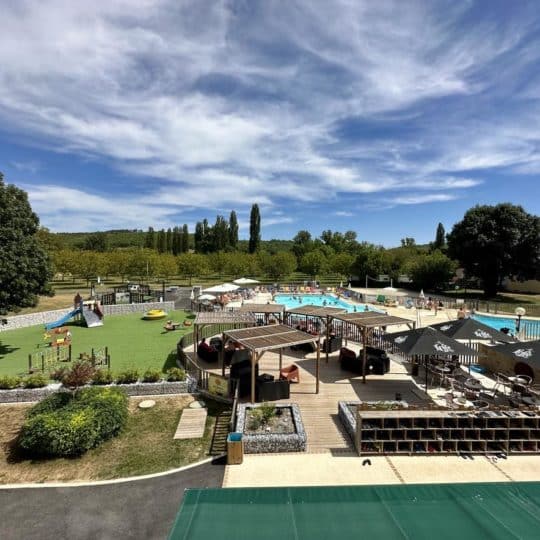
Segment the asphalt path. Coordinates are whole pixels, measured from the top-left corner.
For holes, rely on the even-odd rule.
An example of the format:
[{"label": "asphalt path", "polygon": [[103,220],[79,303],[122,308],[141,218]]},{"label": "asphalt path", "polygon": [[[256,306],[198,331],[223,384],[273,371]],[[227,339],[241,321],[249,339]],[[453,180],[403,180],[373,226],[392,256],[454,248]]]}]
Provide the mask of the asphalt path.
[{"label": "asphalt path", "polygon": [[180,506],[186,488],[221,487],[224,473],[223,459],[215,463],[207,463],[182,471],[149,479],[91,486],[0,489],[0,539],[5,540],[58,540],[63,539],[88,540],[161,540],[166,539]]}]

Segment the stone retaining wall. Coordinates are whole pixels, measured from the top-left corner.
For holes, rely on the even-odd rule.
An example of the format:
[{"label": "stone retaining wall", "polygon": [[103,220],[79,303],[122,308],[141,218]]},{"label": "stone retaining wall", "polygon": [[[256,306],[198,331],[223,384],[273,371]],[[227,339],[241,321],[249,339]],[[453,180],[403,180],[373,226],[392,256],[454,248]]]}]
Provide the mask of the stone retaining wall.
[{"label": "stone retaining wall", "polygon": [[245,453],[267,453],[300,452],[306,450],[307,438],[303,425],[300,412],[300,407],[296,404],[281,404],[276,404],[276,408],[290,407],[292,410],[292,414],[296,429],[296,433],[290,434],[267,434],[248,435],[244,434],[244,430],[246,417],[246,409],[260,407],[260,404],[242,404],[238,405],[236,431],[242,433],[242,437]]},{"label": "stone retaining wall", "polygon": [[[163,395],[172,395],[190,393],[196,392],[196,380],[188,376],[186,381],[170,382],[164,381],[156,383],[139,383],[120,385],[101,385],[97,387],[117,386],[123,389],[128,396]],[[36,402],[41,400],[53,393],[60,391],[68,391],[62,388],[60,384],[52,384],[46,387],[34,389],[29,389],[19,388],[11,390],[0,390],[0,403]]]},{"label": "stone retaining wall", "polygon": [[352,402],[338,401],[338,416],[342,424],[354,443],[355,439],[356,425],[356,420],[355,416],[351,411],[349,407],[352,405],[358,405],[362,402],[358,401]]},{"label": "stone retaining wall", "polygon": [[[0,332],[14,329],[18,329],[38,325],[44,325],[55,321],[72,311],[72,307],[63,309],[47,311],[22,315],[18,315],[6,318],[9,323],[0,325]],[[133,313],[143,313],[152,309],[163,309],[166,311],[171,311],[175,309],[173,301],[168,302],[154,302],[134,304],[128,304],[110,305],[102,306],[105,316],[122,315]]]}]

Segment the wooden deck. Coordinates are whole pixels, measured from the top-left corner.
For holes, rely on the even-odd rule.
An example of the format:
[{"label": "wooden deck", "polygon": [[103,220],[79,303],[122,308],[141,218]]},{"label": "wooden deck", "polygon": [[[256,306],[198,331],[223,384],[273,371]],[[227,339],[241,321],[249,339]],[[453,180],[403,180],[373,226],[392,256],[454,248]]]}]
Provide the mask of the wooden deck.
[{"label": "wooden deck", "polygon": [[[341,370],[338,360],[338,352],[331,354],[327,365],[322,355],[320,366],[320,394],[315,394],[315,352],[304,357],[299,353],[287,350],[283,355],[283,366],[294,363],[300,367],[300,384],[292,383],[290,399],[279,401],[285,403],[297,403],[300,407],[302,418],[308,441],[307,452],[320,453],[328,452],[341,455],[352,454],[354,450],[351,439],[343,428],[338,417],[338,401],[349,401],[394,400],[397,392],[401,394],[403,400],[412,404],[418,404],[429,400],[407,374],[405,367],[392,359],[390,372],[383,376],[372,375],[368,376],[366,385],[362,383],[361,377]],[[259,363],[259,374],[268,373],[277,378],[279,374],[279,358],[277,353],[266,351]],[[221,368],[215,365],[209,365],[199,360],[200,367],[207,367],[209,371],[221,373]],[[349,343],[348,347],[357,350],[357,346]]]},{"label": "wooden deck", "polygon": [[207,408],[193,409],[187,408],[182,411],[182,414],[175,433],[172,439],[184,439],[199,438],[203,437],[205,429],[207,416]]}]

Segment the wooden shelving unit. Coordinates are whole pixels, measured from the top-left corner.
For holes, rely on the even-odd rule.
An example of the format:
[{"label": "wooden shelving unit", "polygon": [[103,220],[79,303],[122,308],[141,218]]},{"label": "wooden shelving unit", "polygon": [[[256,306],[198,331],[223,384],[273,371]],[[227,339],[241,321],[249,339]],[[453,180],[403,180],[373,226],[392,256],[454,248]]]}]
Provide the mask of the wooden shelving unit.
[{"label": "wooden shelving unit", "polygon": [[358,410],[356,416],[357,427],[355,442],[359,455],[389,454],[416,455],[470,453],[481,454],[498,453],[503,452],[507,454],[531,454],[540,453],[540,416],[536,412],[510,411],[506,412],[496,411],[463,412],[441,411],[370,411]]}]

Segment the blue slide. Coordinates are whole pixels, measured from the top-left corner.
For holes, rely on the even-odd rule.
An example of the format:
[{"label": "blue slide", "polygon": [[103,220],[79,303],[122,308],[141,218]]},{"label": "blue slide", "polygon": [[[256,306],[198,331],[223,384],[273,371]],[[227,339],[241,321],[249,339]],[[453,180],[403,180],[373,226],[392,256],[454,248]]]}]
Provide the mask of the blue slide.
[{"label": "blue slide", "polygon": [[78,307],[72,311],[62,317],[56,321],[49,323],[44,326],[47,331],[61,326],[64,324],[73,317],[78,314],[81,313],[81,307]]}]

